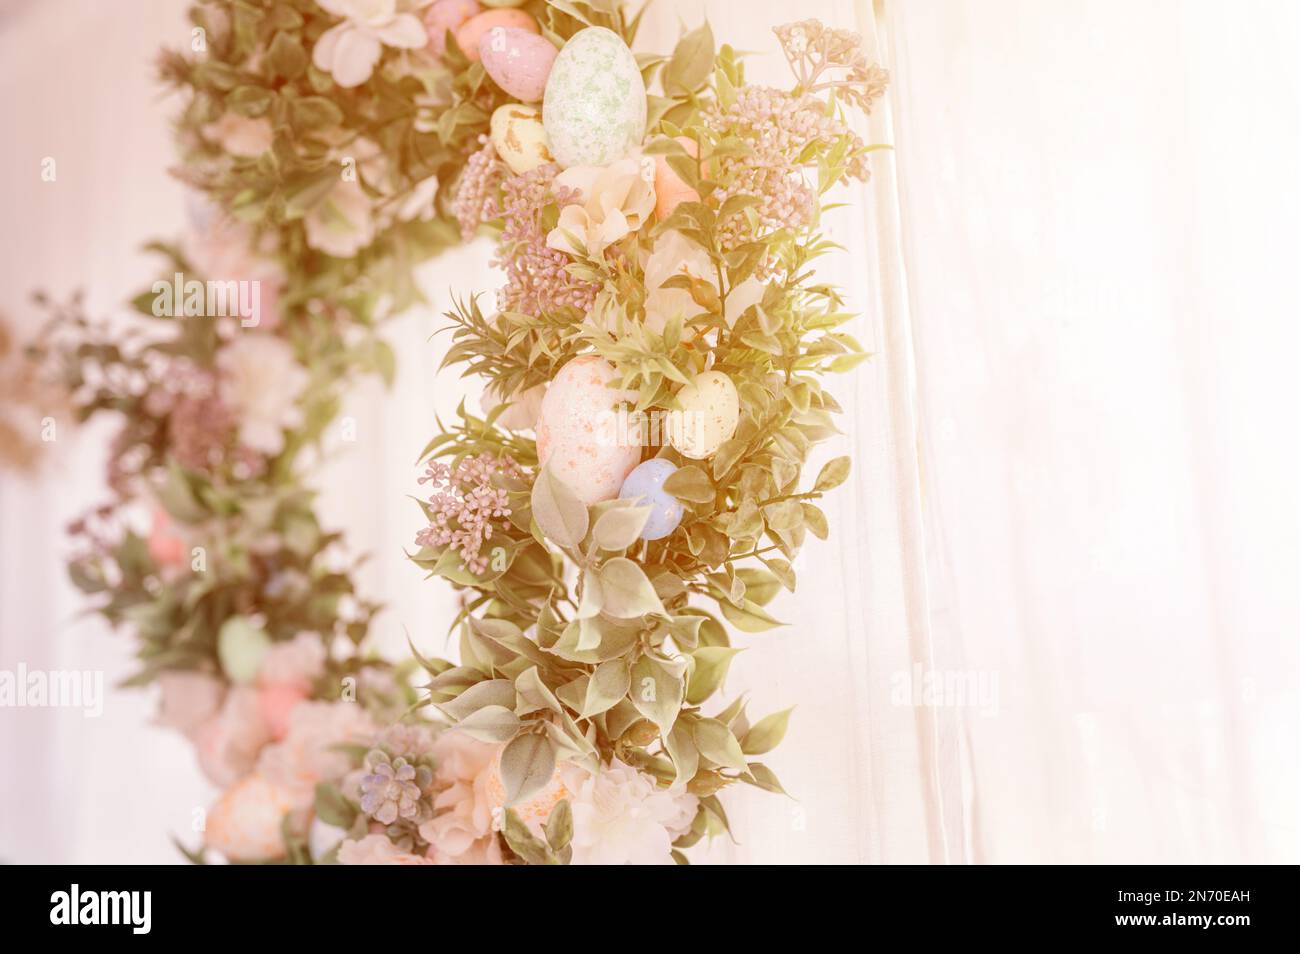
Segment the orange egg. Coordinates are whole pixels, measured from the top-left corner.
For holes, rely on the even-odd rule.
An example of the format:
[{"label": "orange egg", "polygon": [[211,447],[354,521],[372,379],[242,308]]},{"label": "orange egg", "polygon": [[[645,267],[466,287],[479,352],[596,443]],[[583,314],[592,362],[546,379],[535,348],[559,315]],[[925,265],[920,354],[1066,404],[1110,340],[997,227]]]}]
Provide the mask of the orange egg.
[{"label": "orange egg", "polygon": [[[669,216],[678,205],[685,201],[700,201],[700,194],[688,185],[669,165],[665,156],[657,154],[654,158],[655,169],[656,215],[661,220]],[[691,157],[698,157],[698,147],[696,142],[688,137],[675,137]]]},{"label": "orange egg", "polygon": [[457,44],[471,62],[478,62],[481,56],[479,47],[481,38],[495,27],[523,30],[535,34],[540,34],[540,29],[535,19],[527,13],[517,9],[507,8],[490,10],[472,17],[457,28],[454,32]]}]

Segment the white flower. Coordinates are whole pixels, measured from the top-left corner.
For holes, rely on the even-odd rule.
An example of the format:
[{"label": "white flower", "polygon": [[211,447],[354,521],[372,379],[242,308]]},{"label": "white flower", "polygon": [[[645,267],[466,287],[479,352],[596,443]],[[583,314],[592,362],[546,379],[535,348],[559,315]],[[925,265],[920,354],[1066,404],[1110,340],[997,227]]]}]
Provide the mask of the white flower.
[{"label": "white flower", "polygon": [[572,794],[574,826],[572,863],[588,865],[637,864],[672,864],[671,843],[688,830],[698,807],[697,797],[682,792],[660,788],[652,777],[616,760],[594,776],[572,764],[566,770],[565,785]]},{"label": "white flower", "polygon": [[331,74],[338,85],[345,88],[355,87],[369,79],[385,45],[408,49],[420,49],[428,43],[428,36],[420,19],[413,13],[398,10],[398,0],[317,0],[319,7],[344,20],[321,35],[313,50],[313,62],[316,67]]},{"label": "white flower", "polygon": [[376,228],[373,215],[371,198],[356,179],[341,179],[326,196],[305,214],[304,221],[307,241],[310,246],[329,255],[342,258],[353,257],[374,240]]},{"label": "white flower", "polygon": [[547,236],[548,246],[571,255],[598,257],[604,249],[644,226],[655,211],[653,161],[647,157],[626,157],[602,167],[574,166],[563,171],[555,179],[556,186],[574,190],[580,195],[580,200],[561,209],[557,225]]},{"label": "white flower", "polygon": [[168,670],[161,673],[157,679],[161,692],[161,700],[158,718],[160,724],[176,730],[187,736],[194,736],[206,722],[216,716],[220,710],[225,692],[225,685],[214,676],[204,672],[181,670]]},{"label": "white flower", "polygon": [[281,339],[263,333],[242,333],[223,348],[216,361],[220,372],[220,395],[222,400],[235,411],[239,420],[239,440],[246,446],[270,456],[280,453],[284,446],[284,430],[302,424],[302,412],[297,403],[308,382],[309,374],[296,361],[291,347]]},{"label": "white flower", "polygon": [[434,201],[439,185],[437,176],[430,176],[413,186],[396,210],[397,219],[404,222],[413,220],[428,221],[434,217]]}]

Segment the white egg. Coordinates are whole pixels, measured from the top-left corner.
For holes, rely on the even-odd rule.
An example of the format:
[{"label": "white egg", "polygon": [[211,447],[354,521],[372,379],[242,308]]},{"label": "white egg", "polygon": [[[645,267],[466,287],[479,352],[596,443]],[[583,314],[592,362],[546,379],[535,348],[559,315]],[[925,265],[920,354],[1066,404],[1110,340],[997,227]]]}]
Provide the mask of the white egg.
[{"label": "white egg", "polygon": [[640,460],[639,428],[634,426],[635,416],[617,409],[621,402],[635,399],[635,392],[620,390],[608,384],[617,375],[612,365],[599,356],[585,355],[571,360],[560,369],[546,391],[536,429],[537,448],[540,464],[546,465],[588,505],[615,498],[627,476]]},{"label": "white egg", "polygon": [[646,90],[634,56],[618,35],[605,28],[590,27],[575,33],[556,57],[546,84],[543,105],[543,115],[552,154],[563,168],[578,165],[602,166],[622,157],[643,141],[647,116]]},{"label": "white egg", "polygon": [[677,399],[680,410],[671,411],[669,422],[669,438],[673,446],[687,458],[704,459],[713,455],[723,443],[734,435],[739,422],[739,397],[735,385],[725,373],[710,370],[698,375],[678,392]]}]

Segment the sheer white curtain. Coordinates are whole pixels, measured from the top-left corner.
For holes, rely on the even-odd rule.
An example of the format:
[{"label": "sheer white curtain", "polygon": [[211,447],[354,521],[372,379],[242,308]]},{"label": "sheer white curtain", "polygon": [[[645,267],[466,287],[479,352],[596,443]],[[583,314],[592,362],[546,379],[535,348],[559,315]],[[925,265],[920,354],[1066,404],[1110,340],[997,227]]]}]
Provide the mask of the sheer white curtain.
[{"label": "sheer white curtain", "polygon": [[[769,26],[805,16],[861,30],[895,80],[864,134],[897,147],[876,157],[872,183],[846,192],[828,227],[845,249],[823,271],[863,316],[851,330],[876,357],[836,384],[846,431],[820,455],[853,454],[854,476],[828,503],[833,535],[799,558],[800,591],[772,608],[790,627],[748,639],[726,688],[750,694],[756,711],[798,705],[786,744],[769,759],[796,800],[742,790],[727,801],[740,844],[715,843],[708,859],[722,862],[1297,861],[1300,852],[1294,804],[1297,775],[1300,506],[1293,427],[1300,206],[1292,159],[1300,145],[1298,11],[1282,3],[1117,2],[660,0],[647,17],[640,48],[662,49],[707,14],[719,37],[755,55],[751,78],[785,83]],[[182,227],[181,190],[168,179],[167,111],[150,80],[152,50],[186,36],[178,3],[136,3],[129,20],[102,3],[65,0],[16,6],[0,23],[0,77],[9,144],[2,155],[6,219],[0,308],[22,319],[29,287],[85,285],[104,308],[152,277],[137,242]],[[187,832],[191,812],[209,798],[183,742],[146,726],[148,694],[113,693],[100,721],[46,710],[0,711],[0,855],[13,859],[173,860],[166,831]],[[447,294],[494,288],[486,245],[473,245],[426,265],[422,278],[434,304],[392,323],[402,368],[392,391],[364,385],[349,400],[357,442],[334,441],[322,485],[328,517],[372,556],[363,584],[389,604],[378,638],[396,653],[411,638],[438,650],[454,605],[448,588],[426,581],[401,555],[416,530],[414,455],[468,389],[454,374],[436,375]],[[0,667],[106,668],[109,681],[125,672],[128,648],[90,620],[71,624],[80,603],[61,581],[62,522],[98,496],[101,430],[59,440],[46,479],[0,487]],[[36,174],[43,156],[58,157],[59,182],[44,186]]]}]

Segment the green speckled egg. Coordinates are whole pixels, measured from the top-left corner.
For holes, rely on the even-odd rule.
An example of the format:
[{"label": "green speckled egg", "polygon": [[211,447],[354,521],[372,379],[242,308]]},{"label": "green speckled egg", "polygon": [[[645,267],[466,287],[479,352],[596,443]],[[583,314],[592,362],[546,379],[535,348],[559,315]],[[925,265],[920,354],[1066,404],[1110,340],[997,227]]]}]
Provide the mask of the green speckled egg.
[{"label": "green speckled egg", "polygon": [[612,31],[599,27],[590,27],[580,31],[571,38],[557,56],[546,84],[543,105],[543,119],[551,152],[562,168],[577,165],[605,165],[624,156],[643,141],[647,116],[645,87],[634,57],[625,43]]}]

